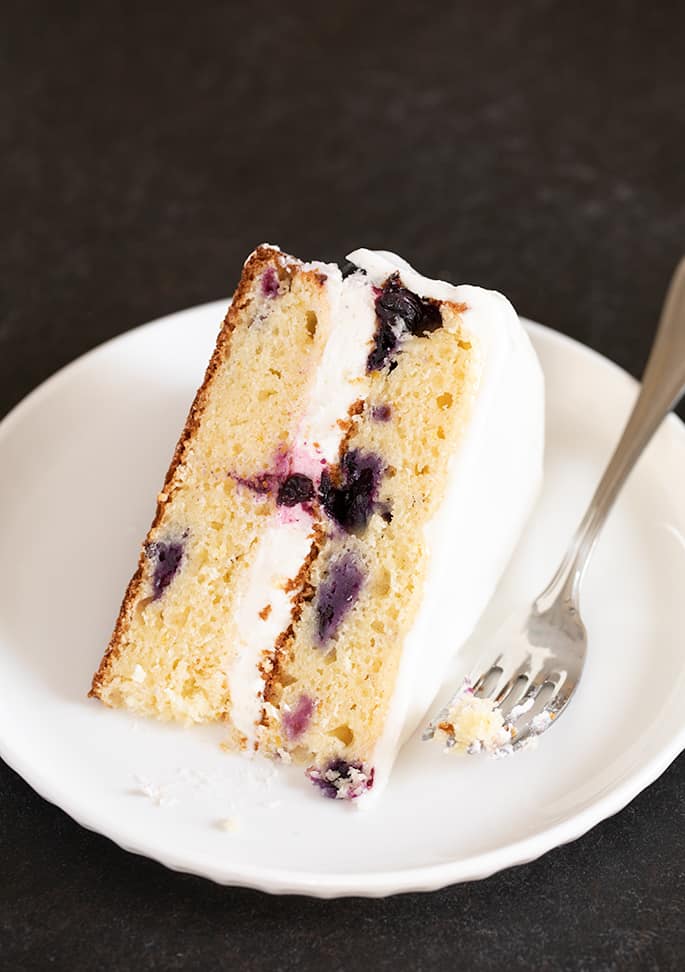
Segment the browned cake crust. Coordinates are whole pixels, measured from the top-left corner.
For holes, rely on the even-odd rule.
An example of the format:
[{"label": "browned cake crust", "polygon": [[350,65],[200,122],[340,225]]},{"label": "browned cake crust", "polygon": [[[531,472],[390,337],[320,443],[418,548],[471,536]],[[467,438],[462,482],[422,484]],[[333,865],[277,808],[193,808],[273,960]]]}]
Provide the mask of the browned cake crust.
[{"label": "browned cake crust", "polygon": [[[101,686],[108,676],[110,667],[120,650],[122,636],[135,605],[139,598],[143,579],[145,559],[145,545],[154,529],[161,521],[165,508],[174,490],[177,472],[198,429],[216,373],[230,353],[231,336],[240,315],[248,305],[250,291],[267,266],[274,264],[274,255],[277,251],[262,245],[253,252],[244,266],[240,280],[217,338],[216,344],[202,383],[196,394],[180,437],[175,448],[161,491],[158,495],[155,515],[140,552],[137,569],[127,587],[109,644],[92,681],[88,697],[101,698]],[[278,270],[283,273],[283,267],[279,264]],[[295,258],[290,258],[294,264],[298,263]]]}]

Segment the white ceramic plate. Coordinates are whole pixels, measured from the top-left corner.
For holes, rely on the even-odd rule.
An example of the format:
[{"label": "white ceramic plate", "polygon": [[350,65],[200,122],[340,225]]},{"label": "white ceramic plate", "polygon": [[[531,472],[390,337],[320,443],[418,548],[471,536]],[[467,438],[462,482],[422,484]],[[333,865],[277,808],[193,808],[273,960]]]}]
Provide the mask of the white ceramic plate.
[{"label": "white ceramic plate", "polygon": [[[368,813],[320,798],[297,770],[226,754],[220,749],[221,727],[186,729],[133,719],[85,698],[90,679],[107,641],[175,441],[209,355],[225,301],[186,311],[132,331],[78,360],[35,391],[0,424],[0,754],[43,796],[125,848],[219,882],[322,896],[371,895],[430,889],[479,877],[528,860],[576,837],[622,807],[658,776],[685,746],[685,662],[680,604],[685,583],[685,434],[681,422],[671,416],[637,468],[609,522],[585,581],[584,606],[591,651],[582,683],[568,713],[543,737],[538,748],[507,760],[449,758],[415,738],[406,746],[378,807]],[[537,592],[551,573],[615,442],[636,392],[636,382],[603,358],[552,331],[529,326],[546,374],[549,399],[546,488],[529,530],[475,638],[460,656],[454,675],[466,671],[480,641],[508,609]]]}]

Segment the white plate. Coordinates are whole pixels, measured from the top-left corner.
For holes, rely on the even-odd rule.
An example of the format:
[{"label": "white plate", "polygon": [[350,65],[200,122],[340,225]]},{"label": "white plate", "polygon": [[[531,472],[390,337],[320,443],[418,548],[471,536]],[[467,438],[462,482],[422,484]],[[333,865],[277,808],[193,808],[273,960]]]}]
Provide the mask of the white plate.
[{"label": "white plate", "polygon": [[[588,664],[575,701],[536,749],[507,760],[454,759],[411,739],[377,808],[366,813],[320,798],[298,771],[222,752],[220,727],[188,729],[131,719],[84,697],[114,620],[175,441],[209,355],[225,301],[195,308],[132,331],[78,360],[35,391],[0,424],[0,694],[0,753],[41,795],[123,847],[219,882],[322,896],[371,895],[438,888],[533,859],[615,813],[657,777],[685,746],[685,657],[680,606],[685,585],[685,435],[681,422],[670,416],[633,476],[607,526],[586,580],[583,604],[591,641]],[[481,637],[509,608],[536,593],[555,566],[619,433],[637,389],[634,380],[600,356],[548,329],[529,327],[547,376],[548,439],[546,489],[526,537],[475,639],[460,657],[458,670],[465,671]],[[237,829],[220,828],[229,817]]]}]

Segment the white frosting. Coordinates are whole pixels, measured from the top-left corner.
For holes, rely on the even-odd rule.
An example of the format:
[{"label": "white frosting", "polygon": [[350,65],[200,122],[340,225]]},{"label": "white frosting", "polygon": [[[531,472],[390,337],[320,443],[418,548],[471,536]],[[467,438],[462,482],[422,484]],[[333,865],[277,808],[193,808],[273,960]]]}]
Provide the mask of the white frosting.
[{"label": "white frosting", "polygon": [[544,437],[544,385],[540,364],[511,304],[499,293],[465,285],[457,286],[423,277],[393,253],[361,249],[349,254],[348,259],[365,270],[373,282],[380,285],[393,271],[400,270],[402,283],[418,295],[467,304],[461,320],[477,346],[483,370],[468,426],[459,448],[451,459],[445,500],[424,531],[430,558],[423,600],[413,627],[406,638],[395,690],[384,732],[372,760],[375,770],[374,788],[354,803],[366,808],[379,797],[400,746],[422,720],[438,692],[454,654],[469,637],[492,594],[520,536],[541,484]]},{"label": "white frosting", "polygon": [[312,387],[307,408],[296,435],[293,453],[293,468],[308,475],[318,481],[323,464],[336,462],[343,433],[338,423],[347,417],[350,406],[358,399],[365,397],[368,384],[366,364],[376,326],[375,313],[372,291],[362,274],[354,274],[343,281],[336,266],[334,278],[329,272],[329,279],[338,285],[329,287],[331,330]]},{"label": "white frosting", "polygon": [[[232,722],[252,749],[263,705],[263,681],[259,665],[273,652],[276,639],[289,625],[294,591],[286,592],[287,582],[297,576],[311,548],[313,520],[300,506],[282,507],[271,516],[247,570],[235,612],[235,659],[228,673]],[[347,417],[350,406],[366,394],[366,362],[376,325],[372,293],[362,274],[351,275],[344,282],[336,265],[316,264],[316,269],[326,274],[326,291],[330,309],[330,332],[308,396],[307,404],[295,435],[289,471],[304,473],[318,483],[325,464],[336,460],[344,431],[337,422]]]},{"label": "white frosting", "polygon": [[239,598],[235,612],[235,659],[228,673],[229,688],[231,696],[231,720],[251,748],[255,740],[256,723],[261,715],[263,682],[259,666],[272,653],[278,636],[289,626],[293,592],[286,591],[287,582],[297,575],[311,547],[312,518],[300,509],[297,514],[291,509],[287,519],[274,514],[262,535],[243,583],[243,593]]}]

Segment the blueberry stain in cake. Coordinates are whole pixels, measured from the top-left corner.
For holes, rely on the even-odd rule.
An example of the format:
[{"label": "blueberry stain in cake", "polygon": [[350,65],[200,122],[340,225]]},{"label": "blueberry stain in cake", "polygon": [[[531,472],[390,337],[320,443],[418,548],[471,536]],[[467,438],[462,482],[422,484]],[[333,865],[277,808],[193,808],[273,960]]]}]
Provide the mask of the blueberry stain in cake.
[{"label": "blueberry stain in cake", "polygon": [[272,492],[276,488],[277,482],[277,477],[269,472],[252,477],[246,478],[234,474],[230,474],[233,479],[237,484],[250,490],[258,495],[266,495]]},{"label": "blueberry stain in cake", "polygon": [[393,519],[393,514],[389,504],[385,503],[383,504],[379,504],[378,512],[385,523],[390,524]]},{"label": "blueberry stain in cake", "polygon": [[264,272],[261,279],[261,291],[263,296],[267,298],[273,298],[277,296],[279,292],[279,280],[277,272],[274,267],[269,266]]},{"label": "blueberry stain in cake", "polygon": [[400,329],[396,324],[394,319],[386,321],[379,318],[374,336],[374,345],[368,356],[366,367],[368,373],[382,369],[397,347],[399,343]]},{"label": "blueberry stain in cake", "polygon": [[319,789],[324,797],[332,799],[355,799],[368,790],[372,788],[374,780],[374,768],[367,772],[361,762],[349,762],[343,759],[332,760],[323,770],[310,766],[306,771],[306,776]]},{"label": "blueberry stain in cake", "polygon": [[282,724],[285,737],[290,742],[294,742],[306,731],[310,724],[314,712],[315,706],[314,700],[306,694],[301,694],[294,708],[283,712],[282,717]]},{"label": "blueberry stain in cake", "polygon": [[308,476],[298,473],[294,473],[287,476],[285,480],[280,484],[277,495],[277,504],[288,507],[292,507],[301,503],[306,503],[312,500],[315,495],[315,488],[313,482]]},{"label": "blueberry stain in cake", "polygon": [[364,573],[355,556],[351,552],[347,552],[330,563],[327,575],[318,586],[315,608],[319,646],[325,647],[330,638],[334,636],[343,620],[356,601],[364,581]]},{"label": "blueberry stain in cake", "polygon": [[345,452],[341,460],[336,478],[326,468],[322,473],[319,490],[319,496],[324,512],[348,533],[362,532],[374,510],[374,506],[383,469],[380,457],[373,453],[365,453],[356,449]]},{"label": "blueberry stain in cake", "polygon": [[382,422],[384,423],[390,420],[392,412],[390,405],[386,403],[373,405],[371,411],[371,416],[374,421]]},{"label": "blueberry stain in cake", "polygon": [[186,531],[179,540],[157,541],[147,544],[145,548],[146,555],[154,563],[152,582],[153,600],[159,599],[171,582],[178,571],[184,555]]},{"label": "blueberry stain in cake", "polygon": [[374,338],[374,345],[367,359],[367,371],[381,370],[392,356],[405,332],[418,336],[435,331],[442,326],[442,319],[438,305],[434,301],[420,297],[401,284],[399,273],[395,272],[386,281],[382,289],[377,292],[375,303],[377,326]]}]

